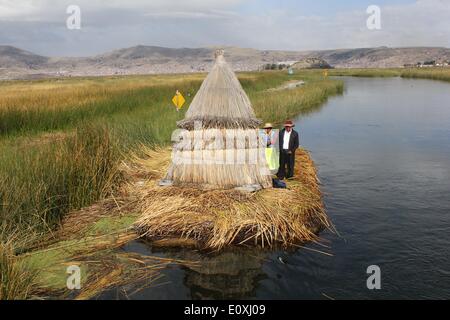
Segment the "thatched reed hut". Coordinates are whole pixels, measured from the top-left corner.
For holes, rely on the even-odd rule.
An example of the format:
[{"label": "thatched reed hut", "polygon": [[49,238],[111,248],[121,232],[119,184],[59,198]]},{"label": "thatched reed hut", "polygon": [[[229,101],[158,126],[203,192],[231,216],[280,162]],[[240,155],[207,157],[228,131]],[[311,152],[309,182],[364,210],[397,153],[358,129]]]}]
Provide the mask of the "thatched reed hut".
[{"label": "thatched reed hut", "polygon": [[185,115],[185,119],[176,123],[180,129],[173,135],[174,144],[172,156],[172,163],[165,178],[160,184],[165,185],[186,185],[212,189],[225,189],[238,188],[252,191],[271,187],[271,177],[265,158],[263,145],[259,136],[258,127],[261,123],[255,116],[251,103],[235,74],[225,60],[223,50],[218,50],[215,55],[216,59],[214,66],[202,84]]}]

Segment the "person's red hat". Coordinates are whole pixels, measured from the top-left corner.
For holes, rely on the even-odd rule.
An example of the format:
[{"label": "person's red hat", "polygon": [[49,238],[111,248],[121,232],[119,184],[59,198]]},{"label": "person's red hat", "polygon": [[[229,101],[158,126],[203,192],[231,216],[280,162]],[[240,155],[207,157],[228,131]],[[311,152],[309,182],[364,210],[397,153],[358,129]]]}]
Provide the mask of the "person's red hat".
[{"label": "person's red hat", "polygon": [[284,124],[285,127],[293,127],[295,126],[293,122],[294,121],[288,120],[286,120]]}]

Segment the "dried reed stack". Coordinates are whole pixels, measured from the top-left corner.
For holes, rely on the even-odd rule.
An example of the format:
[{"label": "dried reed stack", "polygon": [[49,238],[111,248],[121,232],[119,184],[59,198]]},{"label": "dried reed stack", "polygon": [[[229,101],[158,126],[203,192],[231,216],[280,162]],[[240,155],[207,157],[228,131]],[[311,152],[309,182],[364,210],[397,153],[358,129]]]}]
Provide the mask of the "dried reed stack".
[{"label": "dried reed stack", "polygon": [[271,187],[271,179],[258,132],[258,127],[261,121],[256,118],[250,101],[235,74],[226,62],[223,55],[223,50],[217,50],[216,55],[216,61],[211,71],[202,84],[191,104],[184,120],[177,123],[178,127],[182,129],[176,140],[173,150],[172,164],[169,169],[166,177],[161,184],[196,186],[211,189],[220,189],[243,188],[251,191]]}]

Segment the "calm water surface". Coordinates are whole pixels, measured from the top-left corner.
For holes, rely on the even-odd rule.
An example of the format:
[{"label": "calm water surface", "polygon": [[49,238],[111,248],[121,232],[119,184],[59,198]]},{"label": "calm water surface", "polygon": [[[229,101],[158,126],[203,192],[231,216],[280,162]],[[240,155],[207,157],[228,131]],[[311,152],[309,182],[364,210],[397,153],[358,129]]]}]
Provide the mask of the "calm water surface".
[{"label": "calm water surface", "polygon": [[[124,250],[156,255],[203,261],[202,268],[173,267],[165,271],[167,284],[144,290],[130,297],[136,299],[202,299],[206,298],[319,299],[333,298],[338,299],[429,298],[450,299],[450,84],[426,80],[345,78],[346,90],[345,95],[332,98],[317,112],[297,119],[297,128],[301,135],[301,144],[310,151],[319,169],[328,213],[340,235],[325,232],[321,234],[327,247],[312,245],[296,251],[263,252],[259,250],[247,250],[217,254],[201,255],[190,250],[158,252],[144,243],[136,242],[126,246]],[[369,291],[366,286],[366,267],[376,264],[381,268],[381,290]],[[117,288],[103,294],[101,298],[124,298]],[[333,256],[317,253],[310,249],[326,251]]]}]

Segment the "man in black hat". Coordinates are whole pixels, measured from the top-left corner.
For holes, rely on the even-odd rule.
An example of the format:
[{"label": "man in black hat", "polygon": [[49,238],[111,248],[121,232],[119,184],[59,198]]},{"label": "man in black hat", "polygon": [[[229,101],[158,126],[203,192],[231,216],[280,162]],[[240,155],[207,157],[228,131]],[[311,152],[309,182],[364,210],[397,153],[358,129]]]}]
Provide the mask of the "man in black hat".
[{"label": "man in black hat", "polygon": [[293,129],[294,125],[291,120],[287,120],[284,125],[285,128],[281,131],[279,135],[280,155],[280,166],[277,175],[280,180],[283,180],[284,178],[291,179],[294,175],[295,153],[299,146],[299,136],[297,132]]}]

